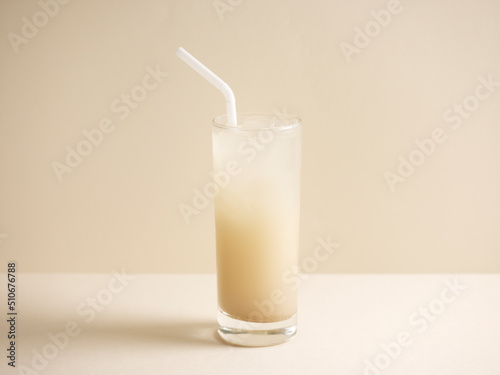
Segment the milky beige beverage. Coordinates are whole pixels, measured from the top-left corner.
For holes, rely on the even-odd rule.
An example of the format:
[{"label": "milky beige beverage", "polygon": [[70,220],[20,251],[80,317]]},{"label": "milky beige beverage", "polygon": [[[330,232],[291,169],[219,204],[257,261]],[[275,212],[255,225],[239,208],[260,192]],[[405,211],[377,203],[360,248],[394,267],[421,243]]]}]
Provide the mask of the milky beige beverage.
[{"label": "milky beige beverage", "polygon": [[222,185],[215,200],[218,294],[219,309],[230,318],[242,321],[268,323],[285,321],[295,316],[297,309],[297,292],[295,283],[287,283],[284,275],[297,270],[299,225],[301,131],[300,120],[291,118],[279,118],[272,116],[238,115],[240,124],[238,128],[218,126],[215,118],[213,130],[214,172],[231,170],[232,174],[226,173],[223,177],[231,176]]}]

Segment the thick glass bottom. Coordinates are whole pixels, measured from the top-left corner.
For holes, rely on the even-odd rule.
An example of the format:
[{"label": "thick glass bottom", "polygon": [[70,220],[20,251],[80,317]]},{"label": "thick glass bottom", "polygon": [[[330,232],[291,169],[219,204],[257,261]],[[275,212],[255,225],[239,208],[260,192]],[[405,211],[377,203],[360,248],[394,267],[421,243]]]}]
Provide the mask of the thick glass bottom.
[{"label": "thick glass bottom", "polygon": [[235,319],[230,317],[219,309],[217,319],[219,328],[218,332],[223,340],[231,344],[239,346],[251,346],[255,347],[277,345],[286,342],[295,336],[296,332],[297,318],[296,314],[288,319],[283,321],[267,323],[251,322]]}]

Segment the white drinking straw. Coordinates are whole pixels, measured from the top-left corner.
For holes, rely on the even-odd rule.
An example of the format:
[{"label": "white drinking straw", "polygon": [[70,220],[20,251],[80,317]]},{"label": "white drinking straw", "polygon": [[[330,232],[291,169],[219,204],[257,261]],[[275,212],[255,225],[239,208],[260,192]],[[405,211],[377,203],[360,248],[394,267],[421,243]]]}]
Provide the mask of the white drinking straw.
[{"label": "white drinking straw", "polygon": [[237,126],[236,108],[234,95],[232,89],[222,80],[199,61],[181,47],[176,50],[176,55],[217,88],[223,94],[226,101],[227,119],[227,124],[230,126]]}]

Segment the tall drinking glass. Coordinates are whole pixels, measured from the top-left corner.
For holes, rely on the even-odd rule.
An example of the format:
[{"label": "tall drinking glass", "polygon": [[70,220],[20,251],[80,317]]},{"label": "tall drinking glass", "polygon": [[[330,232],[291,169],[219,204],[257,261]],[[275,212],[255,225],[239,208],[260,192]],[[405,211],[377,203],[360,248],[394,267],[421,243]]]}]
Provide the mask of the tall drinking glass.
[{"label": "tall drinking glass", "polygon": [[301,119],[292,115],[280,115],[238,114],[238,126],[228,126],[226,115],[215,118],[212,125],[214,177],[220,187],[215,199],[216,244],[217,252],[218,314],[219,335],[227,342],[243,346],[265,346],[278,344],[287,341],[295,335],[297,318],[297,290],[296,279],[290,276],[297,271],[298,255],[300,202]]}]

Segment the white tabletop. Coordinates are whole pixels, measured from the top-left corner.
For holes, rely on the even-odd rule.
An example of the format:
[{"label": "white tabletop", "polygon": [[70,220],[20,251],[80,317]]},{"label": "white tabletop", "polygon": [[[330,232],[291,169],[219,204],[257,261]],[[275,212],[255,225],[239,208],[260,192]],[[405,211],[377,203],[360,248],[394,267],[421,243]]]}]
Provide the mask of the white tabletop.
[{"label": "white tabletop", "polygon": [[[0,363],[1,374],[49,374],[53,375],[116,374],[342,374],[448,374],[487,375],[500,374],[500,275],[305,275],[300,292],[298,334],[292,341],[278,346],[261,348],[245,348],[226,345],[216,335],[216,275],[135,275],[126,280],[110,273],[106,275],[48,275],[19,274],[17,283],[16,350],[16,369],[9,367],[4,354]],[[7,297],[2,291],[2,346],[7,346]]]}]

